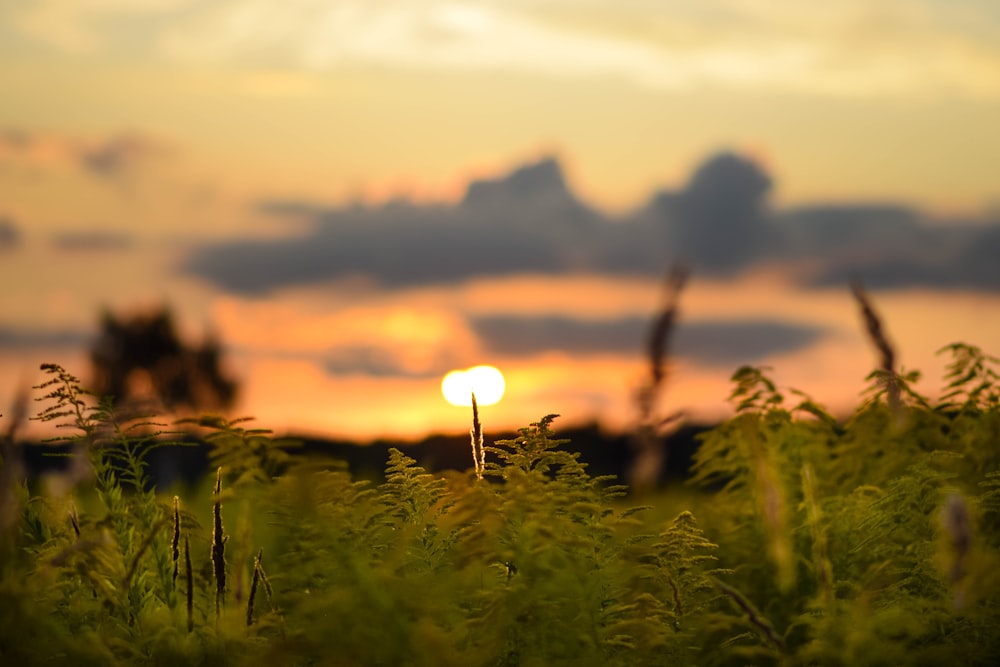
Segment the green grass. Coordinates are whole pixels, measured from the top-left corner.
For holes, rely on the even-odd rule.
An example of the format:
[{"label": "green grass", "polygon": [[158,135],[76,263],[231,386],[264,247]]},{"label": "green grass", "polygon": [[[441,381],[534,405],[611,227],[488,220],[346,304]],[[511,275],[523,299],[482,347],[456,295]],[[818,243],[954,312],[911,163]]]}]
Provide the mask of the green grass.
[{"label": "green grass", "polygon": [[201,419],[218,473],[177,495],[148,488],[144,460],[151,448],[170,446],[170,435],[149,420],[124,420],[60,367],[50,366],[39,419],[63,424],[80,470],[61,494],[30,492],[17,467],[18,447],[6,440],[0,478],[0,664],[146,665],[888,665],[995,665],[1000,652],[1000,393],[996,360],[968,345],[955,345],[941,400],[930,400],[912,389],[912,377],[877,370],[854,415],[838,422],[809,397],[779,390],[759,369],[742,368],[733,376],[735,416],[704,436],[688,484],[632,497],[612,479],[591,477],[570,444],[557,438],[552,414],[521,430],[516,438],[484,445],[485,464],[460,473],[430,474],[397,449],[391,451],[382,485],[357,481],[337,462],[294,456],[291,444],[239,420]]}]

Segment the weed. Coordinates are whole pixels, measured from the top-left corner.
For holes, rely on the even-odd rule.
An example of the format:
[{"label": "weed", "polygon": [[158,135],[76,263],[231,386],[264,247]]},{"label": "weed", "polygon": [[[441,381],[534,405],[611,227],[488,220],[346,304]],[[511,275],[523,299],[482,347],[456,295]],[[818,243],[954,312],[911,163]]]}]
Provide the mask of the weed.
[{"label": "weed", "polygon": [[[1000,429],[996,361],[970,345],[953,345],[942,399],[934,402],[913,390],[913,377],[883,366],[858,410],[847,421],[836,420],[811,398],[779,388],[763,368],[740,368],[733,377],[734,416],[703,436],[682,509],[665,522],[662,505],[675,502],[670,489],[650,507],[632,507],[616,480],[594,475],[553,429],[556,415],[547,415],[509,439],[487,444],[474,402],[471,474],[434,474],[397,448],[390,451],[384,485],[373,487],[332,461],[294,457],[288,443],[238,421],[202,418],[216,471],[209,502],[187,502],[152,487],[144,466],[149,450],[169,444],[170,433],[147,419],[122,417],[60,367],[48,365],[40,420],[57,422],[74,458],[59,494],[31,493],[8,446],[1,464],[6,513],[0,556],[0,659],[4,664],[479,665],[848,665],[945,664],[992,665],[1000,651]],[[241,510],[233,536],[223,530],[222,502]],[[186,508],[200,508],[206,528]]]}]

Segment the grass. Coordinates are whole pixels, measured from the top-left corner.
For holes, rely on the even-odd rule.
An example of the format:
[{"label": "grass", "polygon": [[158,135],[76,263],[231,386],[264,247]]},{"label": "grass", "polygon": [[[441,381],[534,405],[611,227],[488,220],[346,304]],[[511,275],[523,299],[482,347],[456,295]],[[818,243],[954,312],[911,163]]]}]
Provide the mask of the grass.
[{"label": "grass", "polygon": [[[47,366],[38,419],[58,423],[74,459],[60,493],[32,491],[20,473],[18,444],[4,437],[0,473],[0,660],[3,664],[144,665],[886,665],[995,664],[1000,653],[1000,387],[997,359],[968,344],[952,345],[941,399],[931,400],[913,390],[914,374],[897,373],[883,327],[863,289],[854,291],[882,360],[852,417],[838,422],[810,397],[780,389],[758,368],[741,368],[733,375],[735,415],[703,437],[687,485],[635,495],[608,477],[592,477],[547,415],[510,439],[487,443],[474,403],[471,434],[472,463],[466,472],[429,473],[398,449],[389,451],[384,485],[358,481],[337,461],[294,456],[292,444],[239,420],[201,419],[216,475],[181,493],[149,487],[145,459],[154,448],[171,446],[171,432],[146,418],[126,418],[83,389],[77,379],[59,366]],[[660,425],[651,403],[647,415],[646,447],[657,445]]]}]

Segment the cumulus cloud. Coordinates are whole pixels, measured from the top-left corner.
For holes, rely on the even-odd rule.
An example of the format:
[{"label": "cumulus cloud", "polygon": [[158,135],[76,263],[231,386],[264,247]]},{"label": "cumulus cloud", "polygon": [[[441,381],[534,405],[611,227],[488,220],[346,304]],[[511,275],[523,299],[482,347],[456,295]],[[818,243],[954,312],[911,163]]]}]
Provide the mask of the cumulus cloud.
[{"label": "cumulus cloud", "polygon": [[[641,352],[650,324],[648,317],[630,317],[602,320],[585,320],[566,317],[544,316],[483,316],[472,319],[472,327],[489,351],[506,355],[530,355],[548,351],[559,351],[577,355],[604,354],[635,354]],[[671,347],[675,356],[706,365],[730,366],[743,363],[752,363],[774,354],[802,349],[816,342],[827,333],[822,327],[768,320],[734,320],[730,321],[682,321],[678,326]]]},{"label": "cumulus cloud", "polygon": [[267,202],[260,209],[283,217],[296,216],[312,222],[307,232],[286,239],[237,240],[199,247],[184,263],[181,269],[234,293],[260,294],[290,286],[328,283],[340,279],[359,278],[385,288],[458,283],[471,278],[530,274],[563,275],[570,273],[627,276],[659,276],[676,258],[691,262],[697,275],[731,275],[760,262],[810,264],[812,271],[800,278],[810,284],[844,284],[852,278],[871,279],[871,286],[932,285],[996,289],[995,267],[988,250],[995,247],[994,225],[932,224],[910,209],[893,205],[821,205],[773,212],[767,198],[773,181],[755,162],[727,151],[708,158],[682,189],[659,192],[646,207],[621,218],[611,218],[585,205],[568,189],[557,161],[548,158],[516,169],[506,176],[471,182],[463,199],[455,205],[417,205],[403,201],[372,207],[321,208],[302,201]]},{"label": "cumulus cloud", "polygon": [[655,203],[665,218],[675,220],[675,239],[676,251],[702,267],[714,271],[739,269],[746,263],[756,258],[768,243],[765,226],[766,198],[772,185],[770,177],[751,161],[731,153],[722,153],[709,159],[697,169],[686,188],[678,193],[663,193]]},{"label": "cumulus cloud", "polygon": [[[501,276],[527,272],[556,273],[592,266],[594,232],[605,222],[600,214],[579,202],[565,187],[559,168],[551,159],[517,169],[505,179],[472,183],[464,201],[455,206],[420,206],[399,202],[379,207],[318,210],[311,214],[315,224],[310,233],[283,241],[239,241],[203,247],[188,260],[184,269],[235,292],[258,293],[286,286],[360,276],[387,287],[456,282],[479,275]],[[266,205],[271,210],[309,210],[288,202]]]}]

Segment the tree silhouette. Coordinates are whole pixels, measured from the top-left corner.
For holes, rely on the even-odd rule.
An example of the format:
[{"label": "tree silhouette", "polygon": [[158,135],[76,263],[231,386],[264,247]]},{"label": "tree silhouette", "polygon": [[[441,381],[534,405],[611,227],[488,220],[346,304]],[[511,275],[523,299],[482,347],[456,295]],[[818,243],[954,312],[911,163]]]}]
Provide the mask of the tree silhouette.
[{"label": "tree silhouette", "polygon": [[165,306],[151,312],[121,318],[106,310],[101,317],[101,332],[91,349],[93,379],[91,385],[97,395],[111,396],[116,406],[134,405],[155,402],[168,411],[191,410],[224,410],[233,404],[236,394],[236,382],[224,374],[220,366],[221,352],[219,342],[211,335],[199,346],[187,346],[177,335],[172,315]]}]

